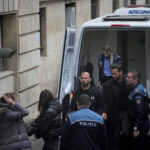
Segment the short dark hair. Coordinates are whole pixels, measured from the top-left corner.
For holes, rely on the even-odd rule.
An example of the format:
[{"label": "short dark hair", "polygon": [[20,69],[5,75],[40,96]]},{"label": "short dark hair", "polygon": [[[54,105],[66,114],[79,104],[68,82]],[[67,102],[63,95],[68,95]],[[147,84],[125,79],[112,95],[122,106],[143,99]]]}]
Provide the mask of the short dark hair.
[{"label": "short dark hair", "polygon": [[122,67],[122,65],[120,64],[112,64],[111,67],[111,71],[113,69],[117,69],[119,72],[123,70]]},{"label": "short dark hair", "polygon": [[91,78],[91,74],[87,71],[82,71],[80,75],[80,76],[84,73],[88,73],[90,78]]},{"label": "short dark hair", "polygon": [[139,82],[141,78],[141,74],[139,70],[131,70],[133,71],[128,71],[134,75],[132,75],[133,79],[136,79],[137,78]]},{"label": "short dark hair", "polygon": [[77,101],[80,106],[89,106],[90,102],[90,97],[86,94],[81,94],[77,100]]}]

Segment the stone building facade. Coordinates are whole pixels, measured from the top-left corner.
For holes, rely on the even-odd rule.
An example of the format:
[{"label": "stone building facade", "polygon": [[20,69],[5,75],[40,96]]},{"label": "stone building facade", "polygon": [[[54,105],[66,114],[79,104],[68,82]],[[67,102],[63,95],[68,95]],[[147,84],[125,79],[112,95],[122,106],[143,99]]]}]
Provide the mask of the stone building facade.
[{"label": "stone building facade", "polygon": [[65,34],[65,28],[68,26],[72,26],[76,28],[76,35],[78,32],[80,27],[84,22],[96,17],[98,17],[110,13],[117,8],[132,4],[142,4],[149,3],[149,0],[137,0],[136,2],[132,0],[74,0],[0,0],[0,48],[12,48],[15,50],[15,54],[9,58],[0,58],[1,67],[0,76],[0,96],[7,92],[11,92],[15,93],[16,99],[26,107],[29,109],[31,115],[26,119],[31,120],[37,115],[37,104],[39,97],[40,91],[44,89],[48,89],[52,91],[56,95],[57,93],[58,83],[61,64],[61,60],[63,49],[64,40]]}]

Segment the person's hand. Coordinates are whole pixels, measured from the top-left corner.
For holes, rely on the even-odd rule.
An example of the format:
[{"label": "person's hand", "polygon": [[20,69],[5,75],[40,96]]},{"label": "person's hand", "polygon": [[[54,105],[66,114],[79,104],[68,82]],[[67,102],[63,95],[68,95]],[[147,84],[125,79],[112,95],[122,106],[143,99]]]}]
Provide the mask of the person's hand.
[{"label": "person's hand", "polygon": [[106,119],[108,118],[106,113],[102,113],[102,116],[104,120],[108,120]]},{"label": "person's hand", "polygon": [[9,104],[13,106],[14,105],[16,104],[15,100],[14,102],[11,97],[6,95],[3,95],[4,100]]},{"label": "person's hand", "polygon": [[135,138],[139,137],[140,133],[139,131],[133,131],[133,135]]}]

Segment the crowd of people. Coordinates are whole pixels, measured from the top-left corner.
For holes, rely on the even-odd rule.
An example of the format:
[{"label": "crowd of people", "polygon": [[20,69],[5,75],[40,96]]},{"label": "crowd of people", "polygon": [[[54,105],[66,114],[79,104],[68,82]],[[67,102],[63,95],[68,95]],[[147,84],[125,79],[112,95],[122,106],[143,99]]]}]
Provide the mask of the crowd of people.
[{"label": "crowd of people", "polygon": [[[99,77],[101,88],[94,86],[91,73],[87,70],[81,71],[80,82],[80,86],[74,93],[70,107],[64,121],[62,119],[62,107],[59,102],[58,99],[53,96],[52,92],[46,89],[40,92],[38,108],[39,115],[31,124],[27,129],[23,121],[23,117],[27,116],[29,112],[20,104],[14,100],[14,95],[11,93],[4,94],[0,99],[0,150],[32,150],[28,136],[35,135],[36,138],[42,138],[44,142],[43,150],[120,150],[144,150],[146,136],[149,130],[149,122],[148,118],[149,112],[149,100],[147,92],[144,86],[140,82],[140,72],[136,70],[129,71],[125,77],[123,74],[123,70],[121,64],[122,62],[121,57],[110,52],[110,47],[107,43],[104,47],[104,53],[98,57]],[[59,136],[61,138],[59,144]]]}]

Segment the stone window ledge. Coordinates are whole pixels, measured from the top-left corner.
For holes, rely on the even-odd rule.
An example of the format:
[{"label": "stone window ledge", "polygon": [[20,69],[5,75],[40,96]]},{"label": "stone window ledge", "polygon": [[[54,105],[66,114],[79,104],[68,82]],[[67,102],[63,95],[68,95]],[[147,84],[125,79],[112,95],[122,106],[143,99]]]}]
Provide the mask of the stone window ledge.
[{"label": "stone window ledge", "polygon": [[10,70],[6,70],[8,71],[1,71],[0,74],[0,79],[13,75],[14,75],[14,71]]}]

